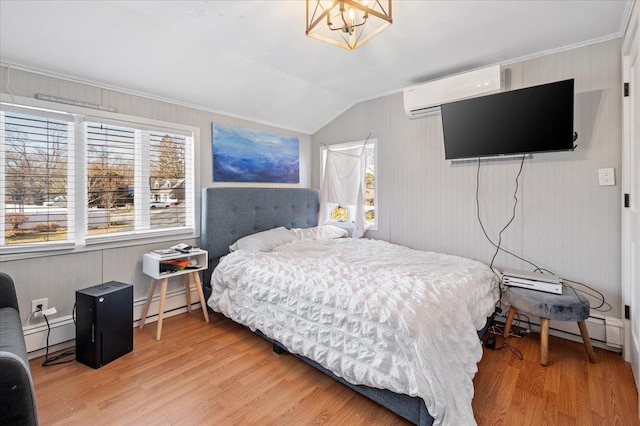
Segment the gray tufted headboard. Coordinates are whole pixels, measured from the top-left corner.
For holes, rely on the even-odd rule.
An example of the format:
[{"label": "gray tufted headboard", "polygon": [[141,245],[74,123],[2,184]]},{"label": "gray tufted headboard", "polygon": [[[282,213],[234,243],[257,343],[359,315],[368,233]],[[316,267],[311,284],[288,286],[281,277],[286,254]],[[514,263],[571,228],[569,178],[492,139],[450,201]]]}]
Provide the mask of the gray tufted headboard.
[{"label": "gray tufted headboard", "polygon": [[204,188],[202,196],[201,235],[201,247],[208,251],[210,260],[216,259],[229,253],[228,247],[241,237],[258,232],[282,226],[289,228],[305,228],[316,226],[319,207],[319,195],[317,190],[304,188]]}]

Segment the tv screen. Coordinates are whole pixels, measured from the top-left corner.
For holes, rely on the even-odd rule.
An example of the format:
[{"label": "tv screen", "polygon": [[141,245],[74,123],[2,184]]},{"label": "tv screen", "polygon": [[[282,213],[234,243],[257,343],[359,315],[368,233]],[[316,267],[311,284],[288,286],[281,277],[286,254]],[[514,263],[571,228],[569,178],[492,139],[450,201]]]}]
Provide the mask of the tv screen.
[{"label": "tv screen", "polygon": [[567,150],[574,149],[573,126],[574,96],[574,79],[562,81],[444,104],[441,108],[446,159],[459,159]]}]

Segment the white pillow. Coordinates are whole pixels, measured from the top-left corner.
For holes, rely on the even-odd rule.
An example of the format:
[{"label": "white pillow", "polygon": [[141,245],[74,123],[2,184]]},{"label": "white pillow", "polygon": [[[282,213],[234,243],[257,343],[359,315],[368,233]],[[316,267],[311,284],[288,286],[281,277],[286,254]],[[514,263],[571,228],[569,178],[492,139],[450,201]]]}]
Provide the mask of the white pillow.
[{"label": "white pillow", "polygon": [[324,225],[326,226],[321,226],[309,228],[297,228],[292,230],[295,234],[299,240],[322,240],[342,238],[348,236],[348,232],[346,229],[331,225]]},{"label": "white pillow", "polygon": [[254,252],[263,251],[270,251],[276,247],[296,240],[296,237],[294,233],[284,227],[281,227],[252,234],[239,239],[228,248],[232,252],[238,250],[246,250]]}]

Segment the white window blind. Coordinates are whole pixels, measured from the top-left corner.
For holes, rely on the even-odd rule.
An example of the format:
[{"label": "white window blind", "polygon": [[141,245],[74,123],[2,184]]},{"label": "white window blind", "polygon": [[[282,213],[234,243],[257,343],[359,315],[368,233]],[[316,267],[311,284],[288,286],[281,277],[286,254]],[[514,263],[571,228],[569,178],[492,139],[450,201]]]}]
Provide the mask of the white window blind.
[{"label": "white window blind", "polygon": [[85,123],[87,168],[88,233],[90,237],[118,233],[137,233],[189,227],[193,227],[193,168],[192,163],[193,137],[146,126],[130,127],[112,123],[91,121]]},{"label": "white window blind", "polygon": [[27,244],[35,247],[47,243],[68,243],[74,241],[74,223],[75,215],[73,191],[74,187],[73,148],[74,125],[72,116],[15,108],[0,113],[0,246],[18,246]]},{"label": "white window blind", "polygon": [[[150,200],[156,207],[165,210],[161,212],[154,211],[150,219],[151,229],[192,226],[192,207],[187,205],[184,200],[194,199],[192,176],[192,162],[191,152],[192,138],[184,136],[162,132],[149,132],[149,151],[150,163],[148,184],[150,193]],[[163,207],[166,202],[167,207]]]},{"label": "white window blind", "polygon": [[89,117],[78,113],[70,114],[30,106],[2,105],[0,113],[0,253],[20,254],[34,251],[66,249],[90,244],[194,232],[194,139],[195,129],[179,125],[165,127],[162,123],[124,116],[122,121],[112,117]]},{"label": "white window blind", "polygon": [[134,202],[133,192],[134,186],[134,173],[135,159],[134,155],[135,139],[135,129],[103,123],[86,122],[85,126],[88,217],[87,221],[88,235],[96,235],[123,232],[130,232],[134,230],[133,210]]}]

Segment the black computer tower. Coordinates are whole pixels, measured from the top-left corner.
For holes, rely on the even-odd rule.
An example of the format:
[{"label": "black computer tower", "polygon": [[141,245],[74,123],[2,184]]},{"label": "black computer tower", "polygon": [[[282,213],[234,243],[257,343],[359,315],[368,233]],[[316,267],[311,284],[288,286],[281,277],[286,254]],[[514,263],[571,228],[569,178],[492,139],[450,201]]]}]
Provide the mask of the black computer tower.
[{"label": "black computer tower", "polygon": [[102,284],[76,291],[76,360],[86,365],[96,369],[133,350],[133,285],[112,281]]}]

